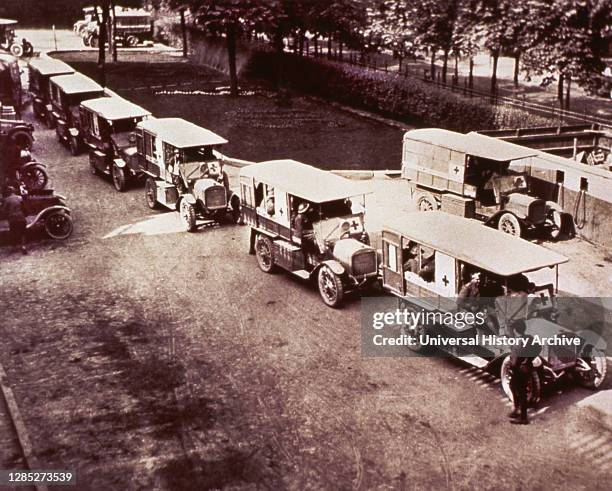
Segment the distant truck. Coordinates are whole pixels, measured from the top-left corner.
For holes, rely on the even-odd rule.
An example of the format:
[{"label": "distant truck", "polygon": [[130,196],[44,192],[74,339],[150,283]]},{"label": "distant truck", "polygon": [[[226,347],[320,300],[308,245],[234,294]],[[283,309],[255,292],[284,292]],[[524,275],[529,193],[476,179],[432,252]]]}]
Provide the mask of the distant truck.
[{"label": "distant truck", "polygon": [[562,218],[562,207],[555,202],[541,199],[530,192],[529,177],[526,173],[512,171],[510,163],[537,155],[535,150],[475,133],[463,134],[441,129],[420,129],[409,131],[404,135],[402,165],[402,177],[410,181],[418,211],[431,211],[440,209],[449,213],[479,220],[506,233],[522,237],[527,229],[543,230],[550,238],[557,238],[561,232]]},{"label": "distant truck", "polygon": [[[153,23],[150,13],[142,9],[132,9],[117,7],[115,9],[115,22],[111,17],[108,32],[112,32],[113,23],[116,26],[115,39],[118,44],[129,47],[135,47],[142,43],[152,42],[153,38]],[[81,31],[81,35],[85,46],[96,47],[99,45],[99,40],[100,32],[97,20],[93,19]]]}]

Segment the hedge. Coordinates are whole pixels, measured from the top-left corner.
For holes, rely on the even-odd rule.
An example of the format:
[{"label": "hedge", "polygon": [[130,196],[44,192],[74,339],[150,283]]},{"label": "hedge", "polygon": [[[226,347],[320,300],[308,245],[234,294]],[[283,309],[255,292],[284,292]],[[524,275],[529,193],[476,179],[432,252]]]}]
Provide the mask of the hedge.
[{"label": "hedge", "polygon": [[555,123],[547,118],[533,115],[521,109],[504,106],[493,106],[487,101],[469,99],[417,79],[404,77],[391,72],[368,70],[362,67],[287,54],[280,55],[272,52],[258,51],[252,55],[248,69],[248,75],[273,81],[305,93],[351,106],[368,110],[420,127],[439,127],[461,132],[467,132],[477,130],[550,125]]}]

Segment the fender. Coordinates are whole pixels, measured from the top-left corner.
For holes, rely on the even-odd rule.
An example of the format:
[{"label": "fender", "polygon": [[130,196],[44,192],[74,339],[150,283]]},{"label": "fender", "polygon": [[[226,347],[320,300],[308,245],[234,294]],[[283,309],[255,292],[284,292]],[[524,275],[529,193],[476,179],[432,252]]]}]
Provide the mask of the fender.
[{"label": "fender", "polygon": [[123,159],[119,158],[115,159],[114,158],[114,163],[117,167],[122,169],[126,167],[127,164],[126,163]]},{"label": "fender", "polygon": [[490,223],[496,224],[501,215],[505,213],[509,213],[515,216],[520,222],[524,222],[526,218],[526,216],[511,209],[506,209],[498,211],[489,218],[485,223],[488,224],[492,224]]},{"label": "fender", "polygon": [[327,260],[323,261],[317,270],[320,269],[320,266],[325,265],[329,267],[336,275],[341,276],[345,274],[346,272],[345,267],[339,262],[335,260],[331,259],[332,260]]},{"label": "fender", "polygon": [[[240,198],[237,194],[232,191],[230,191],[228,202],[231,207],[232,210],[240,210],[241,206],[241,203]],[[234,206],[237,204],[237,207]]]},{"label": "fender", "polygon": [[75,137],[75,138],[79,136],[79,130],[71,127],[71,128],[68,129],[70,136]]},{"label": "fender", "polygon": [[272,240],[276,239],[279,236],[262,229],[251,227],[250,232],[250,243],[249,254],[253,255],[255,254],[255,250],[254,246],[255,242],[255,237],[258,235],[264,235],[268,237]]},{"label": "fender", "polygon": [[47,165],[43,163],[36,161],[31,161],[21,166],[21,168],[22,170],[28,168],[32,166],[39,166],[43,168],[47,168]]},{"label": "fender", "polygon": [[185,194],[181,196],[181,200],[185,200],[186,201],[190,204],[192,205],[196,205],[197,201],[195,197],[193,195],[189,194]]},{"label": "fender", "polygon": [[546,205],[547,211],[554,210],[558,211],[559,213],[563,213],[563,209],[557,202],[553,201],[546,201]]},{"label": "fender", "polygon": [[29,136],[33,138],[32,131],[33,133],[33,128],[28,125],[24,124],[18,124],[17,126],[13,126],[6,134],[10,137],[16,133],[23,132],[27,133]]},{"label": "fender", "polygon": [[65,211],[70,216],[70,209],[64,206],[59,205],[55,205],[46,208],[41,211],[36,215],[35,219],[28,224],[26,228],[30,228],[34,226],[49,213],[54,211],[59,210]]}]

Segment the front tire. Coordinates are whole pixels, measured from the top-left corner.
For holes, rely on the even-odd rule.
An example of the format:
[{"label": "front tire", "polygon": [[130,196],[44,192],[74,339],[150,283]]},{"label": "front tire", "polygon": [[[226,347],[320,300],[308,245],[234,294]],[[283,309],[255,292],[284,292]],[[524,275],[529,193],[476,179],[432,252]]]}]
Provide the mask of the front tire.
[{"label": "front tire", "polygon": [[33,138],[28,132],[24,131],[17,131],[10,136],[11,141],[19,148],[22,150],[31,150],[33,143]]},{"label": "front tire", "polygon": [[61,211],[55,211],[46,216],[44,225],[46,233],[52,238],[58,240],[63,240],[68,238],[72,234],[73,228],[73,223],[71,217],[63,210]]},{"label": "front tire", "polygon": [[584,387],[593,390],[599,389],[603,383],[605,379],[607,371],[607,361],[604,352],[592,346],[587,346],[582,354],[581,353],[580,359],[590,366],[591,370],[586,372],[577,370],[575,372],[576,378],[579,384]]},{"label": "front tire", "polygon": [[[527,385],[527,402],[529,406],[535,406],[541,400],[542,382],[540,375],[536,370],[532,370],[530,379]],[[510,354],[502,362],[500,377],[503,391],[511,402],[514,402],[512,392],[510,386],[510,382],[512,378],[511,361]]]},{"label": "front tire", "polygon": [[113,163],[111,171],[112,175],[112,181],[115,188],[118,192],[122,192],[126,191],[127,187],[127,176],[124,168],[119,167]]},{"label": "front tire", "polygon": [[334,308],[338,308],[342,303],[344,295],[344,286],[340,277],[333,272],[329,266],[324,265],[319,269],[318,276],[318,286],[320,295],[324,303],[328,306]]},{"label": "front tire", "polygon": [[187,232],[194,232],[196,229],[196,214],[194,206],[185,199],[182,199],[180,205],[180,209],[179,209],[181,220]]},{"label": "front tire", "polygon": [[266,235],[257,235],[255,242],[255,252],[259,268],[264,272],[269,274],[274,273],[276,269],[274,259],[274,253],[272,241]]},{"label": "front tire", "polygon": [[79,143],[76,137],[70,137],[69,144],[69,149],[72,156],[78,156],[80,152],[80,148]]},{"label": "front tire", "polygon": [[522,233],[521,225],[517,217],[511,213],[505,212],[507,213],[502,214],[498,221],[498,230],[513,236],[520,237]]},{"label": "front tire", "polygon": [[154,178],[148,177],[145,183],[145,197],[147,205],[150,209],[155,210],[159,208],[159,204],[157,200],[157,188]]}]

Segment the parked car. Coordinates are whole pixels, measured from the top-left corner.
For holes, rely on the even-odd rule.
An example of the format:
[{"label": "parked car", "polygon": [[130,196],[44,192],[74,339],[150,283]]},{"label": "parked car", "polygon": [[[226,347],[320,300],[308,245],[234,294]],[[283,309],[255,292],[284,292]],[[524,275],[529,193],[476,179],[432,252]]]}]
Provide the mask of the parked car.
[{"label": "parked car", "polygon": [[[72,233],[73,229],[73,223],[70,210],[66,204],[66,198],[60,195],[54,193],[53,189],[43,189],[45,190],[33,191],[28,193],[23,196],[26,210],[27,230],[42,227],[50,238],[61,240],[67,239]],[[8,221],[6,217],[0,215],[0,231],[9,231],[9,226]],[[0,211],[2,208],[2,198],[0,198]]]},{"label": "parked car", "polygon": [[117,191],[125,191],[130,181],[142,176],[142,170],[138,161],[137,154],[135,130],[138,123],[151,116],[150,112],[120,97],[105,97],[96,99],[91,99],[81,103],[81,126],[83,130],[83,139],[89,150],[89,160],[93,174],[101,173],[112,177],[112,181]]},{"label": "parked car", "polygon": [[[566,257],[527,241],[480,225],[478,221],[452,215],[439,211],[426,213],[411,213],[385,222],[382,231],[382,288],[400,298],[409,309],[421,309],[427,312],[456,312],[463,309],[459,296],[461,289],[474,273],[479,273],[481,297],[477,308],[487,313],[487,322],[481,326],[474,324],[419,325],[405,333],[416,341],[411,349],[421,351],[428,348],[420,343],[421,335],[451,337],[467,337],[476,334],[507,334],[513,322],[519,319],[525,320],[528,334],[544,336],[582,334],[572,332],[556,323],[557,314],[558,266],[568,261]],[[532,404],[539,400],[543,385],[555,382],[565,375],[570,375],[586,387],[599,388],[606,376],[606,357],[598,345],[587,344],[583,342],[579,353],[564,346],[545,346],[534,364],[539,366],[528,386]],[[503,390],[511,399],[509,350],[506,345],[494,346],[449,346],[437,348],[451,356],[483,369],[500,372]],[[555,268],[555,283],[536,285],[528,281],[525,274]],[[416,262],[413,269],[410,262],[413,258]]]},{"label": "parked car", "polygon": [[15,20],[9,19],[0,19],[0,48],[10,53],[14,56],[19,58],[23,56],[31,56],[33,53],[33,46],[27,39],[18,37],[15,33],[15,26],[19,23]]},{"label": "parked car", "polygon": [[22,120],[10,120],[0,119],[0,138],[6,138],[15,145],[21,149],[25,150],[29,150],[33,147],[34,137],[33,135],[34,129],[33,125]]},{"label": "parked car", "polygon": [[[76,21],[73,25],[73,32],[79,36],[83,36],[83,33],[89,24],[96,21],[96,8],[91,6],[82,9],[84,14],[83,18]],[[98,15],[101,15],[101,10],[98,6]]]},{"label": "parked car", "polygon": [[[357,197],[363,199],[367,192],[362,185],[339,176],[293,160],[279,160],[248,165],[240,171],[240,184],[243,222],[251,227],[249,253],[256,255],[258,265],[263,272],[270,273],[279,267],[303,279],[316,278],[321,297],[325,304],[331,307],[340,307],[346,293],[359,290],[376,281],[378,271],[376,250],[369,245],[369,237],[364,228],[364,209],[358,210],[359,204],[351,202]],[[298,225],[297,216],[301,209],[313,229],[303,230],[305,221]]]},{"label": "parked car", "polygon": [[441,129],[420,129],[408,131],[404,136],[402,166],[402,177],[409,180],[413,187],[413,194],[419,211],[441,210],[469,218],[475,218],[512,235],[523,236],[525,229],[543,229],[554,239],[560,234],[562,219],[562,207],[554,201],[547,201],[532,195],[529,189],[529,177],[526,173],[512,171],[510,165],[538,154],[534,150],[475,133],[463,134]]},{"label": "parked car", "polygon": [[67,144],[72,155],[78,155],[82,147],[82,133],[80,113],[80,103],[86,100],[106,96],[104,89],[93,80],[79,73],[57,76],[50,79],[52,114],[58,140]]},{"label": "parked car", "polygon": [[152,209],[162,206],[179,212],[186,231],[195,232],[199,226],[227,221],[239,222],[240,216],[240,198],[230,189],[228,175],[223,169],[223,163],[214,152],[228,141],[212,132],[179,118],[149,119],[138,123],[135,133],[139,166],[142,172],[148,176],[145,183],[145,195],[148,206]]},{"label": "parked car", "polygon": [[52,111],[49,81],[51,77],[61,75],[74,74],[74,69],[62,61],[51,58],[41,57],[41,58],[32,58],[28,64],[29,68],[29,90],[32,96],[33,106],[33,110],[35,117],[46,122],[48,126],[52,127],[51,113]]}]

